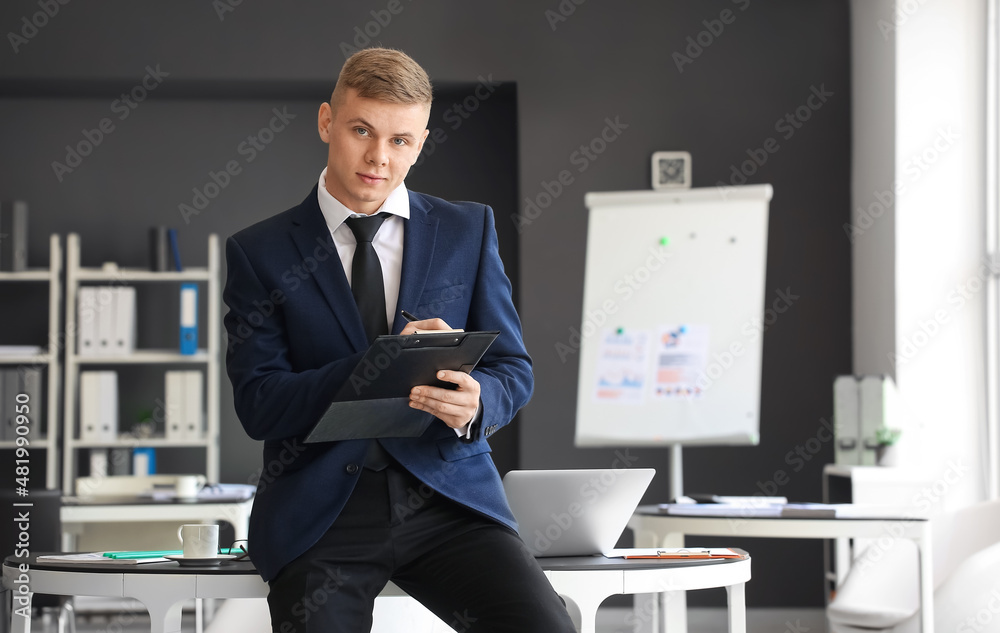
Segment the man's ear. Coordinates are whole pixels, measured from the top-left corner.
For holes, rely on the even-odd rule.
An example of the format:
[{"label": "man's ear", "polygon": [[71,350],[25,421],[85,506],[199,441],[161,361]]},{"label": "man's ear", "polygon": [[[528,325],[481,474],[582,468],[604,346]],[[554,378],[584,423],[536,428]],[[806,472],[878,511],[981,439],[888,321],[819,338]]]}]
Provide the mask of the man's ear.
[{"label": "man's ear", "polygon": [[423,147],[424,143],[426,139],[429,135],[430,131],[429,129],[425,129],[418,143],[416,155],[415,156],[413,162],[411,162],[411,167],[418,160]]},{"label": "man's ear", "polygon": [[318,116],[318,130],[320,138],[321,138],[325,144],[330,142],[329,133],[330,125],[333,117],[332,110],[329,103],[325,102],[320,105]]}]

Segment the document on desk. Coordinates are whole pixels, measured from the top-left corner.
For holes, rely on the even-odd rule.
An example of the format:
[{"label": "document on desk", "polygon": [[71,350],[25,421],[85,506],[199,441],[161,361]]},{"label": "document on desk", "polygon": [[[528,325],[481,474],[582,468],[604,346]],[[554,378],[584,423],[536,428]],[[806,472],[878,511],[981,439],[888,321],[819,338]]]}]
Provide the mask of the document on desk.
[{"label": "document on desk", "polygon": [[631,548],[633,549],[614,550],[607,557],[622,557],[628,559],[723,559],[740,558],[744,555],[729,548]]},{"label": "document on desk", "polygon": [[388,437],[415,437],[421,435],[433,419],[432,414],[409,407],[409,391],[416,386],[427,385],[453,389],[455,384],[438,380],[436,374],[440,369],[471,373],[500,331],[458,332],[441,331],[424,334],[378,336],[336,395],[324,414],[305,439],[305,443]]},{"label": "document on desk", "polygon": [[160,488],[156,486],[151,490],[136,495],[140,498],[158,501],[171,502],[177,500],[188,502],[215,503],[235,503],[247,500],[254,496],[256,489],[253,485],[245,484],[208,484],[201,489],[195,498],[178,497],[173,486]]},{"label": "document on desk", "polygon": [[755,518],[797,518],[814,519],[835,518],[848,519],[852,518],[863,519],[911,516],[913,512],[907,512],[906,508],[890,506],[863,504],[838,504],[804,503],[772,504],[757,506],[750,506],[735,504],[713,503],[711,504],[660,504],[659,511],[666,514],[680,516],[706,517]]},{"label": "document on desk", "polygon": [[125,559],[113,558],[106,556],[107,552],[90,552],[86,553],[81,553],[50,555],[40,555],[35,559],[39,562],[58,563],[79,563],[102,564],[125,564],[129,565],[162,562],[171,562],[167,559],[159,556],[153,556],[141,558],[131,558]]},{"label": "document on desk", "polygon": [[659,508],[661,512],[672,515],[685,516],[709,516],[732,517],[780,517],[784,506],[780,504],[769,504],[755,505],[722,503],[688,504],[661,504]]}]

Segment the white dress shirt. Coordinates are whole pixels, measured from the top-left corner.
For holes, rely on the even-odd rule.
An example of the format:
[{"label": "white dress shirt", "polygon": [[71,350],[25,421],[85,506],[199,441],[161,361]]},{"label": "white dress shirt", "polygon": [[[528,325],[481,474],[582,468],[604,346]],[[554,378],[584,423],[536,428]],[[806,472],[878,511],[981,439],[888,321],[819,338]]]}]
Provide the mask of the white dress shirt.
[{"label": "white dress shirt", "polygon": [[[404,231],[404,219],[410,219],[408,191],[402,182],[398,187],[391,192],[377,212],[384,212],[390,214],[382,223],[372,243],[381,264],[385,296],[387,327],[390,332],[395,318],[400,284]],[[352,278],[353,258],[357,244],[353,233],[344,220],[350,217],[366,217],[352,211],[331,195],[326,188],[326,168],[320,174],[318,190],[318,203],[335,244],[349,284]]]},{"label": "white dress shirt", "polygon": [[[376,213],[384,212],[390,214],[382,223],[372,242],[382,269],[388,330],[390,332],[397,313],[397,305],[401,276],[404,235],[404,221],[410,218],[409,198],[405,184],[401,183],[388,196]],[[355,213],[330,194],[326,187],[326,167],[319,176],[318,191],[318,203],[334,242],[349,284],[352,278],[353,258],[357,244],[355,236],[344,220],[350,217],[365,217],[364,214]],[[471,423],[460,429],[454,429],[459,436],[469,437]],[[478,409],[473,419],[478,415]]]}]

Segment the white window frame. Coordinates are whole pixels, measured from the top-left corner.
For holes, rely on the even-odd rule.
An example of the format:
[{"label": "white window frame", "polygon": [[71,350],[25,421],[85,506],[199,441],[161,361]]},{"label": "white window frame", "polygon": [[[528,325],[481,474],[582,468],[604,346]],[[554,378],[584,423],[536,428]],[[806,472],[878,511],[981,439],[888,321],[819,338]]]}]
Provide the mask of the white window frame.
[{"label": "white window frame", "polygon": [[987,366],[987,423],[986,436],[988,472],[987,494],[989,499],[1000,499],[1000,273],[1000,213],[1000,154],[1000,101],[997,96],[1000,85],[1000,11],[1000,0],[987,0],[987,24],[986,131],[985,181],[986,189],[986,251],[990,260],[990,274],[987,286],[986,314]]}]

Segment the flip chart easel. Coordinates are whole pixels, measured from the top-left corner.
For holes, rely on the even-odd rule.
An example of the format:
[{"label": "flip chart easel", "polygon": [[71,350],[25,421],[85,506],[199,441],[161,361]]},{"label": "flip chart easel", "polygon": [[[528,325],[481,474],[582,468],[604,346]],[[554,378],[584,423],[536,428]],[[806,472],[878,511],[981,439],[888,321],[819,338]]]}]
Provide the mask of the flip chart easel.
[{"label": "flip chart easel", "polygon": [[771,185],[747,186],[680,190],[588,193],[584,196],[589,215],[582,315],[575,443],[582,447],[609,446],[671,446],[671,488],[675,497],[682,495],[682,445],[758,444],[768,209],[772,193]]}]

